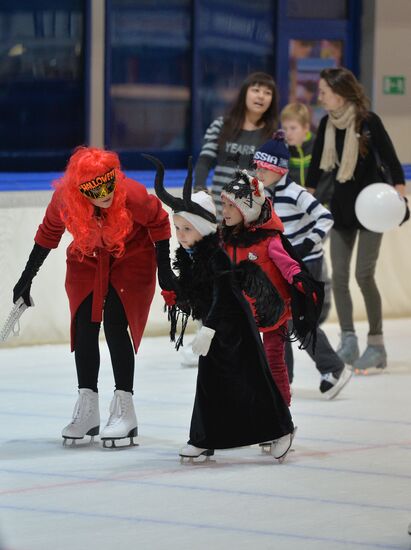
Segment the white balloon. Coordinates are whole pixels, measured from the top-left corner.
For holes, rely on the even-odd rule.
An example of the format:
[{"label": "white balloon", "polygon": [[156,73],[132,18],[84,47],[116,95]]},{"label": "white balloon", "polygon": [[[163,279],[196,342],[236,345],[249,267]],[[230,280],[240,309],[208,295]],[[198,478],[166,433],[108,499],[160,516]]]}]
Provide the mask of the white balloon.
[{"label": "white balloon", "polygon": [[384,183],[375,183],[365,187],[359,194],[356,200],[355,207],[355,212],[358,219],[365,228],[371,231],[382,233],[399,226],[405,215],[406,209],[405,201],[392,185]]}]

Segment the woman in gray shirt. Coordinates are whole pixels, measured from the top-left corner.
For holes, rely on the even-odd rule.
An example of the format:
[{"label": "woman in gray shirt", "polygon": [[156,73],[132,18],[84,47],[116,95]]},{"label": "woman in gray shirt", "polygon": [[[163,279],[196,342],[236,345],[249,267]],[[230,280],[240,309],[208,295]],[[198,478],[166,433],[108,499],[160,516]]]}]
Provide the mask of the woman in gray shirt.
[{"label": "woman in gray shirt", "polygon": [[[231,181],[236,169],[241,168],[248,168],[249,161],[256,149],[272,136],[278,125],[278,94],[275,82],[271,76],[263,72],[254,72],[247,77],[240,88],[237,98],[226,117],[220,117],[214,120],[206,131],[202,148],[195,169],[195,191],[206,190],[206,183],[209,172],[214,168],[214,174],[212,182],[212,196],[217,208],[217,218],[221,220],[221,200],[220,196],[223,185]],[[232,158],[239,153],[239,166]]]}]

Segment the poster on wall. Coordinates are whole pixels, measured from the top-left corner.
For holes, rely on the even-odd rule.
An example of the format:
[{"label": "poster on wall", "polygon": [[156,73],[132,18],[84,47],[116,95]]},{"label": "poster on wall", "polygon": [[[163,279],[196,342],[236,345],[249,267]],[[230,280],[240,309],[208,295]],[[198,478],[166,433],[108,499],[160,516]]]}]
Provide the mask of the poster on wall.
[{"label": "poster on wall", "polygon": [[293,39],[289,41],[289,102],[300,102],[306,104],[309,108],[311,113],[313,131],[317,128],[320,120],[325,113],[318,101],[318,85],[321,69],[340,66],[342,63],[343,41],[339,40],[305,40]]}]

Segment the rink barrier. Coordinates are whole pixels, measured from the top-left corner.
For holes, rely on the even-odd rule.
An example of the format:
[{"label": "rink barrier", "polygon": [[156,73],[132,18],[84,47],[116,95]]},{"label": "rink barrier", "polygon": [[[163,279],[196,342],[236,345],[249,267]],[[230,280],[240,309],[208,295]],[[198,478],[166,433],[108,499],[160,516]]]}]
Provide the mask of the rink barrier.
[{"label": "rink barrier", "polygon": [[[62,172],[27,172],[22,173],[12,172],[0,172],[0,191],[46,191],[51,189],[51,183],[62,176]],[[187,174],[186,170],[165,170],[165,184],[166,188],[181,187]],[[125,170],[125,175],[142,183],[149,188],[153,187],[154,179],[154,174],[153,170],[144,171],[138,170]],[[404,164],[403,167],[406,180],[411,183],[411,164]],[[211,182],[211,173],[208,182]]]},{"label": "rink barrier", "polygon": [[[21,273],[33,245],[33,238],[52,193],[51,182],[62,174],[53,172],[45,174],[24,173],[14,174],[0,173],[0,187],[4,192],[0,193],[0,278],[2,282],[0,286],[0,327],[12,306],[12,289]],[[58,249],[52,251],[43,267],[33,282],[32,293],[36,306],[25,313],[21,325],[21,331],[18,338],[11,338],[3,345],[10,346],[66,342],[69,338],[69,311],[64,286],[66,264],[65,251],[71,239],[70,235],[66,232]],[[384,318],[411,317],[411,302],[403,298],[411,295],[411,278],[403,275],[411,272],[411,255],[407,254],[411,237],[411,221],[403,226],[385,234],[383,239],[381,253],[377,268],[377,279],[383,302]],[[145,335],[166,335],[169,330],[169,325],[163,309],[163,301],[159,289],[157,287],[146,328]],[[173,193],[180,194],[186,174],[183,170],[170,170],[167,174],[167,188],[173,187]],[[364,320],[366,316],[363,299],[354,280],[352,285],[355,320]],[[127,175],[141,181],[153,192],[153,172],[129,171]],[[329,321],[337,321],[334,303],[329,316]],[[330,266],[328,238],[325,248],[325,254]],[[173,233],[171,241],[172,251],[178,246]],[[410,168],[407,173],[409,189],[411,184],[411,165],[406,165]],[[195,324],[190,322],[189,332],[195,331]],[[186,341],[192,340],[189,335]]]}]

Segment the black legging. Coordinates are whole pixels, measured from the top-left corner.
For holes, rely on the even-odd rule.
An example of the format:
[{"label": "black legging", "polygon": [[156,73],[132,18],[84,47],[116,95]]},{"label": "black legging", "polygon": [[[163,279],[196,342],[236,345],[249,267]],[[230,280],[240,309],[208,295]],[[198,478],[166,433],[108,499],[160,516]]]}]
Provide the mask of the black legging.
[{"label": "black legging", "polygon": [[[133,392],[134,366],[134,353],[132,343],[127,329],[128,323],[123,306],[114,288],[110,285],[105,302],[103,316],[103,326],[110,353],[116,389],[129,392]],[[99,340],[100,323],[91,321],[92,299],[91,293],[78,308],[75,319],[75,358],[79,388],[88,388],[97,392],[98,375],[100,364]]]}]

